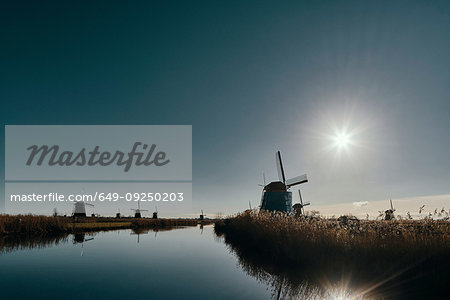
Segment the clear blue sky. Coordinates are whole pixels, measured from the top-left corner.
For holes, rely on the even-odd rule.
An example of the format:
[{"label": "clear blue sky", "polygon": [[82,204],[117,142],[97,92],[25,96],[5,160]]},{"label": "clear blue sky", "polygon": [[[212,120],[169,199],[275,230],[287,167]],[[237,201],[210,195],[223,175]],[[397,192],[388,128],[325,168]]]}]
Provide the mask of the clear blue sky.
[{"label": "clear blue sky", "polygon": [[[264,171],[268,180],[276,178],[274,154],[277,149],[282,151],[288,177],[307,172],[311,181],[301,187],[306,199],[317,204],[377,200],[389,197],[409,197],[450,193],[450,1],[291,1],[135,1],[131,2],[97,1],[13,1],[0,4],[0,101],[1,124],[193,124],[193,153],[194,207],[213,213],[220,211],[230,213],[246,208],[250,199],[254,205],[259,204],[261,175]],[[354,133],[347,150],[339,154],[331,147],[334,127]],[[2,158],[1,175],[4,179],[4,162]],[[4,156],[4,146],[0,145],[0,155]]]}]

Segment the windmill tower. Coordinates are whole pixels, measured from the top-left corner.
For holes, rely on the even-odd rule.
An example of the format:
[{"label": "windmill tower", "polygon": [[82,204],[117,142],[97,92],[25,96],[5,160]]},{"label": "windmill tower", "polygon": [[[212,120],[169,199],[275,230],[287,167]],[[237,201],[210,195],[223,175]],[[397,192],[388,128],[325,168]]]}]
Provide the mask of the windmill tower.
[{"label": "windmill tower", "polygon": [[200,221],[204,220],[205,215],[204,214],[202,209],[201,212],[199,219]]},{"label": "windmill tower", "polygon": [[155,219],[158,219],[158,213],[156,205],[155,207],[155,211],[153,213],[153,217],[151,218]]},{"label": "windmill tower", "polygon": [[395,210],[393,206],[392,200],[390,198],[390,204],[391,208],[385,211],[385,220],[390,220],[395,219],[394,212]]},{"label": "windmill tower", "polygon": [[140,201],[136,201],[138,202],[138,208],[136,209],[130,209],[134,211],[135,211],[135,216],[133,217],[138,218],[142,218],[141,212],[145,211],[149,211],[148,210],[140,209]]},{"label": "windmill tower", "polygon": [[294,204],[293,207],[294,211],[296,216],[304,215],[305,214],[304,209],[304,207],[310,205],[310,202],[307,202],[303,203],[302,197],[300,189],[298,190],[299,194],[300,203]]},{"label": "windmill tower", "polygon": [[261,200],[261,204],[260,209],[263,210],[271,211],[292,212],[292,192],[289,191],[290,187],[304,183],[308,182],[307,175],[305,174],[290,179],[286,179],[280,151],[277,151],[276,156],[276,162],[279,180],[270,183],[263,188],[263,192]]},{"label": "windmill tower", "polygon": [[89,203],[85,203],[84,201],[78,201],[74,203],[74,211],[73,216],[76,217],[86,217],[86,205],[94,207],[94,205]]}]

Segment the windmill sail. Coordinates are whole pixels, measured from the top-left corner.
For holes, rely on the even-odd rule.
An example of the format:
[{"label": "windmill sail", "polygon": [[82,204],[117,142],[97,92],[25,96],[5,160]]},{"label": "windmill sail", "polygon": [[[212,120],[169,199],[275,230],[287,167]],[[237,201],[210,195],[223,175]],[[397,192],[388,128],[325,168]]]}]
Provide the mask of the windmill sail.
[{"label": "windmill sail", "polygon": [[282,165],[281,155],[280,151],[277,151],[276,156],[276,162],[278,174],[279,180],[284,183],[286,182],[284,171],[283,164]]},{"label": "windmill sail", "polygon": [[305,174],[298,176],[291,179],[288,179],[286,182],[286,186],[290,187],[296,185],[308,182],[307,175]]}]

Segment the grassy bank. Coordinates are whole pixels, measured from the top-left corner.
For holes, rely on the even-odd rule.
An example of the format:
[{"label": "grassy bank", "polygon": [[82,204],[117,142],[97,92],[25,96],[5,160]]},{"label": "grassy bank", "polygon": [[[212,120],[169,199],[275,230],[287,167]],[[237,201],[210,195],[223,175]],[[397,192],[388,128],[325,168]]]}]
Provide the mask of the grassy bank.
[{"label": "grassy bank", "polygon": [[325,251],[368,253],[373,252],[377,254],[384,251],[407,252],[418,250],[428,252],[446,250],[450,250],[450,221],[428,219],[424,220],[394,220],[390,221],[360,220],[353,218],[330,219],[317,217],[297,217],[280,214],[252,211],[247,211],[232,218],[216,222],[215,229],[217,233],[226,233],[237,239],[243,238],[256,246],[265,244],[266,251],[282,256],[294,261],[298,256],[292,254],[292,249],[298,248],[307,251],[309,246],[316,251],[318,246]]},{"label": "grassy bank", "polygon": [[[450,252],[450,221],[434,220],[403,220],[383,221],[359,220],[350,218],[330,219],[315,217],[296,217],[279,214],[261,213],[254,211],[248,211],[233,217],[215,223],[215,234],[224,238],[225,242],[237,257],[242,268],[249,274],[273,286],[275,293],[279,293],[282,289],[291,296],[300,294],[309,285],[320,291],[325,286],[334,286],[343,280],[351,284],[359,296],[371,296],[375,298],[402,299],[402,295],[409,295],[426,298],[432,294],[438,300],[446,291],[447,282],[450,278],[450,264],[447,257]],[[328,293],[326,288],[319,293]],[[419,288],[426,285],[427,289]]]},{"label": "grassy bank", "polygon": [[[81,231],[97,231],[119,229],[154,228],[159,228],[185,226],[195,226],[200,222],[195,219],[137,219],[125,218],[121,219],[113,218],[99,218],[95,217],[89,218],[81,218],[75,219],[68,217],[54,217],[27,215],[0,215],[0,236],[54,236],[65,233],[69,233]],[[213,221],[205,220],[203,224],[210,223]]]}]

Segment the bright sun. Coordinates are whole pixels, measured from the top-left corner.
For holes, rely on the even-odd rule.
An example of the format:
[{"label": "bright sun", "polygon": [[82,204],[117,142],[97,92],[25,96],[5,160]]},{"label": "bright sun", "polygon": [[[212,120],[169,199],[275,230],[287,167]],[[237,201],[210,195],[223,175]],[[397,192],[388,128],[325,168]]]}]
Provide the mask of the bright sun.
[{"label": "bright sun", "polygon": [[340,132],[342,133],[337,133],[335,137],[334,138],[335,146],[340,149],[345,148],[350,144],[350,135],[345,132]]}]

